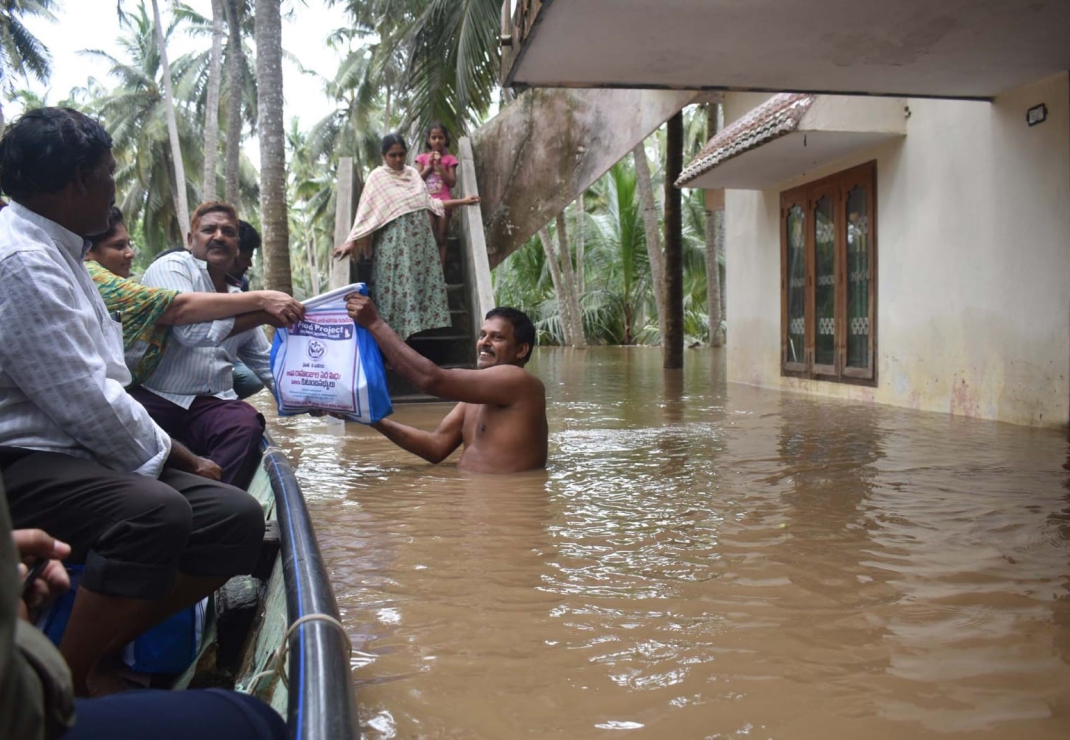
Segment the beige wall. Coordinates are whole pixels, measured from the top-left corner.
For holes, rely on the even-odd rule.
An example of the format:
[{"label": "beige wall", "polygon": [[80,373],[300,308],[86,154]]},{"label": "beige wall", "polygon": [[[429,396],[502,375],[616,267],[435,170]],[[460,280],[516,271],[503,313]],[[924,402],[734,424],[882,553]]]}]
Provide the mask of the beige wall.
[{"label": "beige wall", "polygon": [[[727,224],[728,378],[737,382],[1041,426],[1066,425],[1070,401],[1070,86],[1066,74],[1004,94],[992,103],[910,99],[907,136],[763,191],[727,191]],[[874,158],[877,162],[878,282],[877,387],[864,387],[780,377],[780,313],[779,192]],[[765,97],[747,94],[726,95],[726,119],[733,121]],[[1031,128],[1025,124],[1026,109],[1043,101],[1049,109],[1047,122]]]}]

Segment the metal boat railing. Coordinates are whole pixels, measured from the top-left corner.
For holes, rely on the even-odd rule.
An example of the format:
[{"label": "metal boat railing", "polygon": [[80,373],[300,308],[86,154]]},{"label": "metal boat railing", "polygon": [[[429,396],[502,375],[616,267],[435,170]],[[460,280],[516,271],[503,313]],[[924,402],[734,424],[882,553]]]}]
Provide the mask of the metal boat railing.
[{"label": "metal boat railing", "polygon": [[275,497],[275,511],[279,526],[287,611],[288,659],[288,725],[291,740],[356,740],[360,737],[354,690],[351,683],[349,642],[340,626],[338,609],[302,493],[287,457],[265,436],[262,465],[269,477]]}]

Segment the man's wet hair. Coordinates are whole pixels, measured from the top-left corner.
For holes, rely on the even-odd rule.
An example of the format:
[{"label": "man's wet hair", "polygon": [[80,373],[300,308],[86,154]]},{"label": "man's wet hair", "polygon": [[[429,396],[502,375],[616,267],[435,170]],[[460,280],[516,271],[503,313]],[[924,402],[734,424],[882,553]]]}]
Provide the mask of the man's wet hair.
[{"label": "man's wet hair", "polygon": [[513,327],[514,338],[518,344],[525,343],[529,345],[529,352],[523,359],[521,365],[526,364],[531,356],[531,351],[536,347],[536,329],[532,321],[526,313],[511,307],[504,306],[491,309],[486,315],[485,320],[500,317],[510,322]]},{"label": "man's wet hair", "polygon": [[239,252],[253,252],[261,246],[262,242],[259,232],[249,223],[243,220],[239,220],[238,224],[239,234]]},{"label": "man's wet hair", "polygon": [[209,213],[218,212],[227,213],[234,221],[237,225],[239,221],[236,210],[231,204],[218,201],[211,201],[200,204],[194,212],[191,218],[191,225],[190,229],[191,233],[196,232],[199,225],[200,220]]},{"label": "man's wet hair", "polygon": [[88,237],[93,248],[95,248],[105,241],[115,235],[118,225],[125,225],[125,219],[123,213],[118,207],[112,206],[109,211],[108,218],[108,229],[104,232],[100,234]]},{"label": "man's wet hair", "polygon": [[85,171],[92,170],[113,147],[112,138],[98,121],[70,108],[46,107],[26,112],[6,128],[0,141],[0,189],[13,200],[22,200],[43,194],[58,193],[71,182],[79,168]]}]

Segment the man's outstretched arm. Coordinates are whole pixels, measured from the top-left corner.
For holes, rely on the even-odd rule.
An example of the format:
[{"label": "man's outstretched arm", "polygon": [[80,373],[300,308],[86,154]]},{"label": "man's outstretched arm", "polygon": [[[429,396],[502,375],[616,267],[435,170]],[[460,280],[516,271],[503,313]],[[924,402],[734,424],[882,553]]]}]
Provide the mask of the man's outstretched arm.
[{"label": "man's outstretched arm", "polygon": [[374,428],[400,447],[434,464],[438,463],[445,459],[461,444],[465,407],[463,403],[457,405],[442,421],[434,432],[429,432],[421,430],[386,419],[372,424]]},{"label": "man's outstretched arm", "polygon": [[380,349],[394,370],[425,393],[452,400],[477,404],[509,404],[531,393],[537,388],[541,391],[541,382],[521,368],[513,365],[501,365],[481,370],[442,369],[410,347],[380,318],[372,301],[365,296],[354,294],[347,297],[347,311],[354,321],[372,333]]}]

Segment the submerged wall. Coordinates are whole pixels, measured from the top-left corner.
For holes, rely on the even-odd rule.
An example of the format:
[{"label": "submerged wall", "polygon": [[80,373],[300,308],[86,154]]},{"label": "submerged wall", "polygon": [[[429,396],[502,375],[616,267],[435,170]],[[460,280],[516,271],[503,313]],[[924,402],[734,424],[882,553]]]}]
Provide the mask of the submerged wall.
[{"label": "submerged wall", "polygon": [[[991,103],[908,99],[907,136],[762,191],[726,192],[728,329],[728,378],[736,382],[1040,426],[1066,426],[1070,407],[1070,83],[1065,74],[1006,93]],[[877,161],[877,386],[868,387],[780,376],[780,268],[779,193],[785,190],[870,160]],[[765,97],[731,93],[726,96],[726,118],[733,121]],[[1047,121],[1032,128],[1026,124],[1026,110],[1040,103],[1047,104]]]}]

